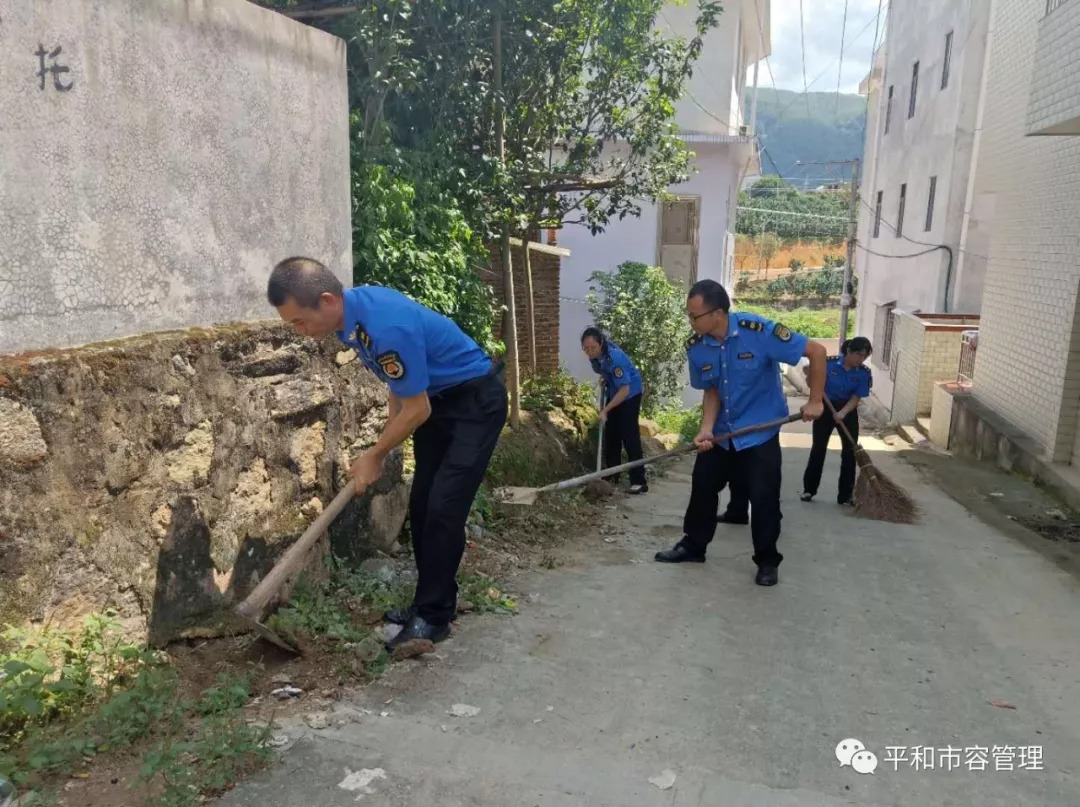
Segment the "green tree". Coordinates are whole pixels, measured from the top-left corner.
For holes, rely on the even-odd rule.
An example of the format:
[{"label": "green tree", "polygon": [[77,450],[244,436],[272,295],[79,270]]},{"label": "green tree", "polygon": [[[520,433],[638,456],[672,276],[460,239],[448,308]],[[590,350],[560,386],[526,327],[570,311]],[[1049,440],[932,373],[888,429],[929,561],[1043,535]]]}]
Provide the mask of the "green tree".
[{"label": "green tree", "polygon": [[663,409],[680,394],[682,387],[682,371],[685,361],[685,340],[690,336],[684,308],[685,290],[672,283],[661,268],[635,262],[623,262],[614,273],[594,272],[590,277],[590,291],[587,297],[588,306],[596,325],[623,349],[641,373],[644,387],[642,409],[648,416]]},{"label": "green tree", "polygon": [[780,249],[780,240],[775,232],[764,232],[758,239],[759,251],[762,262],[762,268],[767,269],[772,259]]},{"label": "green tree", "polygon": [[477,269],[488,261],[488,252],[478,234],[470,227],[453,197],[439,185],[385,166],[360,162],[353,169],[353,236],[354,282],[383,285],[398,289],[425,305],[451,318],[480,344],[490,350],[496,349],[492,334],[493,294],[483,282]]}]

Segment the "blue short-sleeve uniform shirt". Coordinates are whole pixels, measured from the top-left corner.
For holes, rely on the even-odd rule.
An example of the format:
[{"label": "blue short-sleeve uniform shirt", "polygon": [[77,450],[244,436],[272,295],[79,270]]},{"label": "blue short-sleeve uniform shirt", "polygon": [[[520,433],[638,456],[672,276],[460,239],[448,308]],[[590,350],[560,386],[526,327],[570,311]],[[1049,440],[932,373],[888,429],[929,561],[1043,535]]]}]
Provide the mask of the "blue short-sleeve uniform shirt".
[{"label": "blue short-sleeve uniform shirt", "polygon": [[831,356],[827,362],[825,394],[830,401],[847,401],[853,396],[857,396],[861,399],[869,397],[872,384],[872,371],[864,365],[850,369],[844,367],[844,356]]},{"label": "blue short-sleeve uniform shirt", "polygon": [[344,329],[337,332],[338,338],[357,352],[364,365],[388,385],[398,398],[412,397],[426,391],[433,395],[456,385],[488,374],[492,366],[491,358],[450,319],[420,304],[398,291],[378,286],[357,286],[344,291]]},{"label": "blue short-sleeve uniform shirt", "polygon": [[[749,426],[787,416],[789,411],[780,376],[780,364],[796,365],[805,353],[808,338],[759,315],[730,311],[726,336],[721,342],[710,335],[694,336],[688,343],[688,362],[691,387],[702,390],[717,388],[721,400],[721,408],[714,427],[714,435],[724,434]],[[779,433],[779,426],[769,430],[751,433],[734,439],[734,448],[738,451],[764,443]],[[731,439],[716,443],[723,448],[731,448]]]},{"label": "blue short-sleeve uniform shirt", "polygon": [[620,349],[616,344],[608,340],[605,344],[605,348],[600,358],[591,360],[594,371],[603,375],[610,399],[622,387],[626,386],[630,387],[627,400],[642,394],[643,389],[641,376],[639,371],[633,364],[625,352]]}]

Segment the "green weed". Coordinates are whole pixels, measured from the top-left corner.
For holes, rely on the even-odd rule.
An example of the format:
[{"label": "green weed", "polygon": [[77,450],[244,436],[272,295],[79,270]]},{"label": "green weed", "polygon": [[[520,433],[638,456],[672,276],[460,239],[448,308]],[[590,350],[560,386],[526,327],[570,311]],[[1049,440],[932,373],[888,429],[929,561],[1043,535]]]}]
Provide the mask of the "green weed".
[{"label": "green weed", "polygon": [[655,419],[656,423],[664,432],[677,434],[683,442],[691,442],[699,430],[702,411],[701,406],[699,405],[690,410],[679,408],[669,409],[659,413]]},{"label": "green weed", "polygon": [[[0,777],[9,779],[33,796],[33,804],[45,804],[54,794],[52,784],[54,778],[75,772],[102,754],[133,747],[152,738],[161,738],[143,759],[147,781],[160,772],[166,789],[157,803],[187,807],[204,795],[230,784],[242,769],[261,762],[269,753],[259,735],[244,723],[241,709],[247,701],[250,681],[224,675],[193,702],[180,699],[178,675],[165,656],[125,642],[113,613],[88,616],[81,629],[72,632],[46,627],[4,629],[0,668],[0,694],[4,699],[0,737]],[[192,739],[177,743],[172,739],[184,734],[191,719],[199,722]],[[169,747],[175,770],[167,771],[162,750]]]}]

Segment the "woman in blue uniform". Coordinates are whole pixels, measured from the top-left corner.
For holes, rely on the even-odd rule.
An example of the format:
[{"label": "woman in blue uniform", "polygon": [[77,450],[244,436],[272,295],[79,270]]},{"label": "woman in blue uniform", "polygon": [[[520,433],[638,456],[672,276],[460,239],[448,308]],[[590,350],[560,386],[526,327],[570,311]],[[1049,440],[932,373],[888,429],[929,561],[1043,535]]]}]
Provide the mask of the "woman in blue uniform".
[{"label": "woman in blue uniform", "polygon": [[[595,327],[589,327],[584,331],[581,341],[583,350],[589,359],[594,371],[603,376],[607,402],[600,412],[600,420],[605,423],[605,435],[604,454],[606,467],[612,467],[620,464],[624,446],[630,462],[642,459],[642,451],[639,424],[641,399],[643,388],[640,373],[626,354]],[[644,466],[642,466],[630,471],[630,494],[642,494],[648,491]],[[615,474],[610,481],[617,482],[619,477]]]},{"label": "woman in blue uniform", "polygon": [[[871,342],[865,337],[856,337],[844,342],[841,347],[841,355],[829,357],[827,364],[825,394],[837,412],[835,416],[828,412],[813,423],[813,443],[804,475],[802,501],[809,502],[818,492],[829,440],[838,423],[843,422],[854,441],[858,442],[859,434],[858,403],[869,396],[872,385],[872,372],[864,364],[872,353]],[[856,475],[854,448],[842,434],[841,463],[837,500],[840,505],[851,505]]]}]

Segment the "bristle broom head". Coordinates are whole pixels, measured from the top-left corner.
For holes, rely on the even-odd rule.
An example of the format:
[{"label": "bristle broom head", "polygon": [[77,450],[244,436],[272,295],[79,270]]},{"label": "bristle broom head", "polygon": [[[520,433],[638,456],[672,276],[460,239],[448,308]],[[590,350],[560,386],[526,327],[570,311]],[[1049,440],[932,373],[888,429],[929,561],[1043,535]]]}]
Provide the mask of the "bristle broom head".
[{"label": "bristle broom head", "polygon": [[909,494],[878,469],[871,464],[864,466],[860,466],[854,494],[856,514],[869,519],[902,524],[916,523],[918,512],[917,505]]}]

